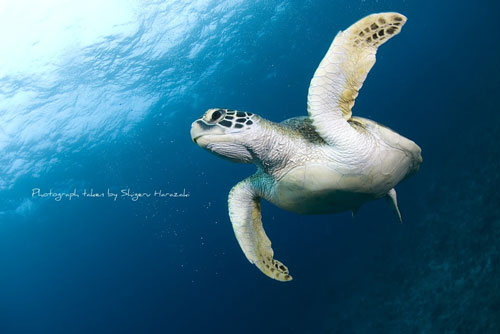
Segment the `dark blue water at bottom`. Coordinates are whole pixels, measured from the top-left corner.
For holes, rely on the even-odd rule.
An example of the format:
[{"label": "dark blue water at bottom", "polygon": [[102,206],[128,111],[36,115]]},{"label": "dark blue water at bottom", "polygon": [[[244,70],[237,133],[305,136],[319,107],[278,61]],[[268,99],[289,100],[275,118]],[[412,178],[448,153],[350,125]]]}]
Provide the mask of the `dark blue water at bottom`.
[{"label": "dark blue water at bottom", "polygon": [[[247,4],[240,2],[204,2],[148,3],[129,10],[108,8],[99,21],[113,21],[103,29],[130,28],[100,36],[98,42],[85,42],[100,26],[84,29],[85,35],[71,35],[80,42],[63,59],[55,53],[46,59],[36,53],[37,47],[58,48],[42,36],[33,46],[33,66],[14,71],[24,58],[13,58],[11,70],[1,75],[0,146],[4,153],[0,163],[0,333],[403,333],[500,333],[500,193],[500,149],[498,145],[500,124],[496,95],[499,85],[499,48],[495,38],[498,4],[491,2],[414,2],[374,1],[338,2],[282,1]],[[306,97],[310,78],[337,32],[372,12],[397,11],[409,17],[402,33],[380,48],[374,65],[357,100],[352,114],[376,120],[418,143],[425,159],[419,172],[396,188],[404,222],[399,224],[383,200],[366,204],[353,219],[350,213],[310,216],[292,214],[262,202],[263,221],[277,258],[287,264],[295,280],[285,284],[267,278],[246,260],[235,239],[227,212],[227,195],[232,186],[254,172],[254,166],[233,164],[209,154],[190,142],[190,123],[212,107],[225,107],[257,113],[273,121],[306,114]],[[64,192],[91,190],[106,193],[106,198],[44,199],[32,196],[34,188]],[[121,191],[189,193],[189,197],[107,198],[108,190],[121,195]],[[36,76],[21,75],[38,69]]]}]

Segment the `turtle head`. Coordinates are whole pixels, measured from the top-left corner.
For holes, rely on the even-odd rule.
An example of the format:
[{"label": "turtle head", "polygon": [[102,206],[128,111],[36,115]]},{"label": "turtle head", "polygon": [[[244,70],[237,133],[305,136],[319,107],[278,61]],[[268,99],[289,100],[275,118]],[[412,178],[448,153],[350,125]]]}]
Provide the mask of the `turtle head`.
[{"label": "turtle head", "polygon": [[253,159],[251,152],[249,149],[252,139],[255,135],[255,130],[258,126],[260,118],[256,115],[251,113],[226,109],[220,109],[216,108],[207,110],[203,116],[192,123],[191,132],[191,137],[194,142],[201,147],[219,156],[235,162],[251,163]]}]

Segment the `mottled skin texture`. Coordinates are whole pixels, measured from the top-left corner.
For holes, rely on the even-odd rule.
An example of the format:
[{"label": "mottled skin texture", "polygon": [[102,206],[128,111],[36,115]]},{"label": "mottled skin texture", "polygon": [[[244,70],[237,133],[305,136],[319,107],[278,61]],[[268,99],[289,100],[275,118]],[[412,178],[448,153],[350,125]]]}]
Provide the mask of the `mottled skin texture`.
[{"label": "mottled skin texture", "polygon": [[191,126],[191,137],[195,143],[217,155],[235,162],[256,164],[257,172],[232,188],[228,201],[229,215],[237,239],[247,259],[268,276],[280,281],[288,281],[292,279],[286,266],[274,258],[274,251],[262,225],[260,202],[263,198],[284,209],[301,214],[333,213],[351,210],[355,213],[365,202],[385,197],[401,221],[394,186],[417,171],[422,161],[419,148],[414,142],[371,120],[352,116],[354,101],[369,71],[374,64],[377,48],[398,33],[406,21],[405,17],[397,13],[380,13],[365,17],[344,31],[338,33],[311,80],[308,96],[308,117],[293,118],[280,123],[274,123],[250,113],[225,109],[210,109]]}]

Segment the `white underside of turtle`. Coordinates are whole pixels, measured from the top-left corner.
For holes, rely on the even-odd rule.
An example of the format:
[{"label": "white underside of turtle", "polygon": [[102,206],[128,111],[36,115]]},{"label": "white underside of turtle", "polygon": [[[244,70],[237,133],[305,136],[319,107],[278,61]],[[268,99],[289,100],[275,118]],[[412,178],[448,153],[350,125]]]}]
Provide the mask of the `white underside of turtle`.
[{"label": "white underside of turtle", "polygon": [[352,116],[354,101],[369,71],[374,64],[377,47],[399,33],[407,18],[397,13],[379,13],[365,17],[344,31],[338,33],[311,80],[308,96],[308,117],[296,117],[280,123],[274,123],[252,113],[225,109],[210,109],[192,125],[191,134],[193,142],[219,156],[236,162],[257,164],[257,172],[234,186],[229,195],[229,215],[237,239],[247,259],[269,277],[282,281],[288,281],[292,279],[287,267],[275,259],[271,243],[263,228],[261,216],[260,202],[262,198],[283,209],[302,214],[322,214],[349,211],[356,213],[365,202],[385,197],[401,221],[394,186],[417,171],[422,161],[420,148],[412,141],[371,120]]}]

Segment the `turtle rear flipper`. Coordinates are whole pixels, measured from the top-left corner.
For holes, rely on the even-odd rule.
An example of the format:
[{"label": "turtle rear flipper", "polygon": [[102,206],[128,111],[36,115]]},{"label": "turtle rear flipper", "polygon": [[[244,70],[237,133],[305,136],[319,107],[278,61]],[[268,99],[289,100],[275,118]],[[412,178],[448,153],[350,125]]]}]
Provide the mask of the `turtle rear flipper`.
[{"label": "turtle rear flipper", "polygon": [[399,221],[402,222],[402,218],[401,215],[397,202],[397,197],[396,192],[394,188],[392,188],[387,194],[385,198],[397,216]]}]

